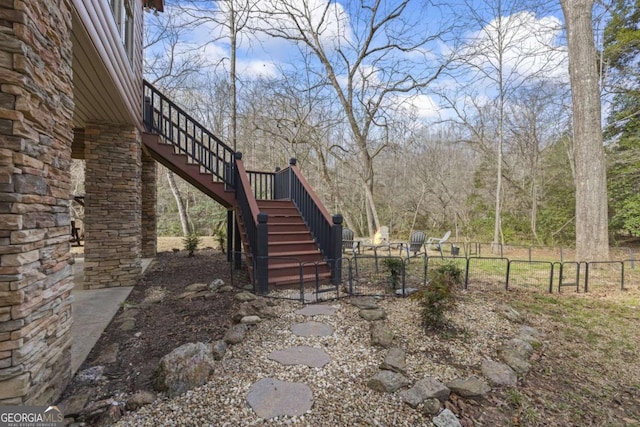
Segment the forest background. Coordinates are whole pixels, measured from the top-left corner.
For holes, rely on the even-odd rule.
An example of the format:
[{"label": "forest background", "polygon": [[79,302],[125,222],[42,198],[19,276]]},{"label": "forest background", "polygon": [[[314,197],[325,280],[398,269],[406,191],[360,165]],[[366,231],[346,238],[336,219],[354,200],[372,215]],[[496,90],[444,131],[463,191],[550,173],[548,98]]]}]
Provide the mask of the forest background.
[{"label": "forest background", "polygon": [[[370,236],[381,225],[387,225],[394,237],[406,239],[412,230],[423,230],[431,237],[452,229],[454,240],[495,241],[513,244],[572,245],[575,241],[575,167],[571,101],[564,22],[559,3],[521,0],[474,0],[445,2],[328,2],[324,0],[166,0],[164,14],[145,14],[145,77],[235,150],[243,152],[247,169],[273,171],[293,158],[331,213],[342,213],[346,225],[360,236]],[[610,242],[640,235],[640,0],[614,0],[595,5],[593,17],[606,150]],[[213,235],[226,232],[226,210],[161,166],[158,171],[158,234],[171,236],[188,234]],[[82,162],[73,165],[77,194],[82,193]]]}]

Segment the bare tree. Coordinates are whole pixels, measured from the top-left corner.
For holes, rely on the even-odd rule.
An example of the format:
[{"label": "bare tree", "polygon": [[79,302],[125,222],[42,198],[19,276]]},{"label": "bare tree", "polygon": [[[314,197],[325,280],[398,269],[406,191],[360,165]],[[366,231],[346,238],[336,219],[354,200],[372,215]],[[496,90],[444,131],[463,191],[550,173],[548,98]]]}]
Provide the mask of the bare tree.
[{"label": "bare tree", "polygon": [[598,65],[593,32],[593,12],[594,0],[560,0],[565,19],[569,54],[569,71],[572,91],[574,148],[575,156],[576,210],[576,261],[609,260],[608,216],[607,205],[606,167],[601,124],[601,103],[599,85]]},{"label": "bare tree", "polygon": [[540,1],[536,4],[523,1],[486,0],[479,2],[465,2],[468,7],[465,11],[469,28],[478,28],[475,32],[470,31],[458,58],[460,75],[459,81],[468,87],[472,97],[478,98],[462,102],[470,104],[475,113],[470,116],[454,97],[449,96],[445,97],[457,116],[459,123],[468,128],[472,123],[471,117],[478,118],[480,113],[492,104],[496,116],[494,134],[490,135],[486,133],[487,129],[484,119],[478,123],[484,128],[480,131],[472,131],[473,138],[485,151],[491,147],[487,144],[492,143],[495,162],[494,223],[493,244],[504,243],[502,224],[505,135],[505,116],[510,97],[528,80],[542,78],[558,66],[558,55],[552,44],[555,35],[560,28],[559,22],[553,18],[541,19],[536,18],[536,12],[544,3]]},{"label": "bare tree", "polygon": [[338,99],[349,128],[349,132],[358,152],[358,162],[354,166],[358,169],[360,186],[365,196],[365,204],[369,234],[373,235],[380,224],[374,196],[375,185],[373,161],[388,145],[384,131],[393,121],[391,111],[396,109],[400,96],[416,94],[425,88],[440,74],[445,65],[432,60],[429,44],[440,39],[442,32],[436,31],[426,34],[430,29],[417,7],[409,7],[410,1],[390,2],[376,1],[349,2],[344,7],[341,3],[325,1],[302,2],[291,0],[268,0],[261,3],[263,20],[260,28],[271,36],[287,40],[297,45],[300,51],[312,54],[319,66],[313,71],[324,77],[326,84]]}]

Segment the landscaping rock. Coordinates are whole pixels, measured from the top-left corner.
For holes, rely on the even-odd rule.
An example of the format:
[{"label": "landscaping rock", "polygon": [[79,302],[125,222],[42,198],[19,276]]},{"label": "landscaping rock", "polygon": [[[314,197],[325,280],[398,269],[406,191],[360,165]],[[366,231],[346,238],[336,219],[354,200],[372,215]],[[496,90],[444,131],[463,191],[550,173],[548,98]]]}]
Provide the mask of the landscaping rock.
[{"label": "landscaping rock", "polygon": [[101,364],[108,364],[115,363],[117,360],[119,349],[119,343],[112,343],[103,350],[96,358],[94,362]]},{"label": "landscaping rock", "polygon": [[208,286],[209,290],[213,292],[214,291],[218,290],[220,287],[224,286],[224,281],[221,279],[214,279]]},{"label": "landscaping rock", "polygon": [[370,323],[370,327],[371,345],[380,347],[385,348],[389,348],[392,344],[394,335],[392,331],[386,325],[383,321],[375,321]]},{"label": "landscaping rock", "polygon": [[498,353],[502,360],[518,373],[526,373],[532,368],[528,361],[533,353],[533,347],[527,342],[518,338],[514,338],[506,343],[499,349]]},{"label": "landscaping rock", "polygon": [[313,404],[313,398],[312,391],[306,384],[282,381],[271,378],[266,378],[260,380],[253,385],[246,398],[247,402],[259,417],[265,419],[269,419],[282,416],[300,416],[310,410]]},{"label": "landscaping rock", "polygon": [[103,375],[105,367],[103,366],[95,366],[79,371],[76,375],[76,379],[81,383],[96,383],[101,381],[105,379]]},{"label": "landscaping rock", "polygon": [[409,296],[413,294],[419,290],[416,288],[405,288],[404,290],[404,294],[402,289],[396,289],[395,291],[395,295],[399,297],[405,296]]},{"label": "landscaping rock", "polygon": [[202,291],[209,290],[209,288],[207,284],[203,283],[194,283],[190,285],[189,285],[185,288],[185,292],[198,292]]},{"label": "landscaping rock", "polygon": [[381,392],[392,393],[411,384],[411,382],[403,375],[396,372],[385,370],[380,370],[367,382],[367,386],[372,389]]},{"label": "landscaping rock", "polygon": [[258,298],[253,300],[245,302],[241,304],[237,313],[233,317],[233,321],[236,323],[240,322],[243,317],[250,316],[258,316],[263,319],[266,318],[273,318],[278,317],[274,310],[264,298]]},{"label": "landscaping rock", "polygon": [[361,309],[359,312],[360,317],[368,321],[371,321],[382,320],[386,318],[386,313],[383,309],[377,308],[375,309]]},{"label": "landscaping rock", "polygon": [[223,340],[228,344],[237,344],[243,341],[244,338],[248,329],[246,324],[237,324],[230,327],[224,335]]},{"label": "landscaping rock", "polygon": [[523,324],[520,328],[519,338],[527,342],[533,346],[542,346],[542,339],[544,339],[545,333],[541,332],[535,328]]},{"label": "landscaping rock", "polygon": [[86,404],[89,400],[92,395],[92,390],[84,388],[80,390],[80,391],[73,395],[68,397],[57,405],[61,412],[66,416],[75,416],[81,413]]},{"label": "landscaping rock", "polygon": [[137,392],[126,400],[125,408],[129,411],[136,410],[143,406],[153,403],[156,399],[156,395],[151,392],[142,390]]},{"label": "landscaping rock", "polygon": [[405,403],[414,408],[428,399],[435,398],[443,402],[449,398],[450,391],[446,386],[436,379],[432,377],[427,377],[416,382],[413,387],[400,393],[401,397]]},{"label": "landscaping rock", "polygon": [[250,292],[244,291],[241,292],[235,295],[236,299],[242,302],[247,302],[252,301],[257,299],[256,295]]},{"label": "landscaping rock", "polygon": [[262,321],[262,320],[259,316],[253,315],[251,316],[246,316],[242,318],[241,317],[240,323],[249,325],[256,324]]},{"label": "landscaping rock", "polygon": [[230,292],[234,291],[234,287],[230,285],[224,285],[220,287],[219,288],[219,292]]},{"label": "landscaping rock", "polygon": [[441,413],[432,419],[433,424],[437,427],[462,427],[458,419],[455,414],[448,409],[445,408]]},{"label": "landscaping rock", "polygon": [[211,344],[210,345],[210,349],[212,356],[214,360],[222,360],[227,350],[227,345],[225,341],[223,340],[218,340]]},{"label": "landscaping rock", "polygon": [[481,370],[484,377],[488,379],[492,383],[501,386],[515,386],[517,383],[517,374],[512,368],[505,364],[499,362],[488,360],[484,360],[481,366]]},{"label": "landscaping rock", "polygon": [[305,365],[311,367],[320,368],[328,364],[331,360],[330,356],[322,349],[308,346],[300,346],[272,352],[268,356],[268,358],[284,365]]},{"label": "landscaping rock", "polygon": [[466,379],[458,378],[446,384],[447,387],[453,392],[463,397],[475,398],[478,397],[483,397],[491,391],[491,387],[482,379],[475,377],[471,377]]},{"label": "landscaping rock", "polygon": [[160,361],[157,372],[157,377],[155,382],[155,386],[158,391],[165,391],[169,397],[175,397],[195,387],[205,384],[214,368],[214,361],[209,346],[203,343],[199,342],[197,343],[189,343],[182,345],[163,357]]},{"label": "landscaping rock", "polygon": [[393,371],[399,373],[406,374],[406,352],[400,348],[396,347],[389,349],[384,361],[380,366],[380,369]]},{"label": "landscaping rock", "polygon": [[358,297],[354,298],[351,298],[349,302],[353,305],[360,309],[374,309],[378,308],[378,304],[376,299],[373,297]]},{"label": "landscaping rock", "polygon": [[441,402],[436,398],[429,398],[424,401],[423,408],[423,414],[428,416],[432,416],[437,414],[440,412],[442,405],[441,407]]},{"label": "landscaping rock", "polygon": [[523,323],[525,319],[523,315],[510,306],[505,304],[498,305],[494,310],[497,313],[508,320],[515,323]]}]

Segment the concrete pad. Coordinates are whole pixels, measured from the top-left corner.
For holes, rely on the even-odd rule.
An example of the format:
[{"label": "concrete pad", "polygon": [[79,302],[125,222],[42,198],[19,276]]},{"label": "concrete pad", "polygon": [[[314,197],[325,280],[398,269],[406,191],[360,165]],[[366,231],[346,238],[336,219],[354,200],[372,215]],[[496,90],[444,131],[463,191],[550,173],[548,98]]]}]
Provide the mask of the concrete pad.
[{"label": "concrete pad", "polygon": [[134,287],[118,287],[93,290],[76,290],[72,291],[73,298],[72,307],[73,323],[71,329],[72,340],[71,353],[71,362],[72,376],[78,370],[99,338],[131,291]]},{"label": "concrete pad", "polygon": [[[97,342],[99,338],[131,291],[134,287],[119,287],[90,290],[83,289],[84,275],[84,257],[76,257],[75,262],[72,266],[75,287],[72,293],[72,310],[73,322],[71,328],[72,341],[71,352],[71,363],[72,375],[75,374]],[[152,258],[141,259],[142,273],[146,271],[153,262]]]}]

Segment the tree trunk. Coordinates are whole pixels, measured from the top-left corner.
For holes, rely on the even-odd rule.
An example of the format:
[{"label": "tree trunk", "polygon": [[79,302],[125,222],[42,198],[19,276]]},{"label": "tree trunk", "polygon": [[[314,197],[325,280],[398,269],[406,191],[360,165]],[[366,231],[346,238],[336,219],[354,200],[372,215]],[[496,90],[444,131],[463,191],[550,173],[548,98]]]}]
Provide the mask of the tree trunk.
[{"label": "tree trunk", "polygon": [[592,10],[595,0],[560,0],[566,22],[569,56],[569,70],[572,93],[573,127],[575,162],[576,206],[576,261],[609,260],[606,166],[602,139],[601,116],[601,105],[598,74],[592,22]]},{"label": "tree trunk", "polygon": [[188,219],[188,215],[180,192],[175,181],[173,173],[171,171],[167,171],[167,180],[176,201],[177,206],[181,223],[183,234],[185,236],[191,235],[191,228]]}]

